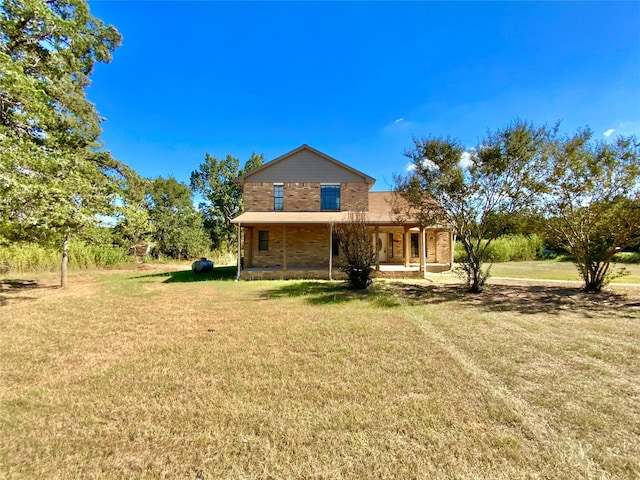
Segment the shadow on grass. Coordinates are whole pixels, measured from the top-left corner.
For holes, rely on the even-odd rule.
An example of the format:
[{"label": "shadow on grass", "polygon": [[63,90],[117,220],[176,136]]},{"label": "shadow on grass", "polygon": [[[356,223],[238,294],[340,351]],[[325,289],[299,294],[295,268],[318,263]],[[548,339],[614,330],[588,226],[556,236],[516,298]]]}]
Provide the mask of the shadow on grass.
[{"label": "shadow on grass", "polygon": [[626,295],[609,292],[594,294],[585,293],[581,289],[563,286],[527,285],[490,285],[480,294],[469,294],[464,287],[459,285],[426,285],[395,282],[388,285],[397,296],[404,299],[407,304],[424,306],[453,302],[463,303],[467,306],[485,311],[511,311],[523,314],[538,314],[542,313],[560,315],[567,311],[581,312],[587,316],[594,314],[610,314],[614,317],[629,318],[637,318],[640,314],[640,303],[638,298],[630,298]]},{"label": "shadow on grass", "polygon": [[194,273],[191,269],[179,271],[157,273],[133,277],[137,279],[144,278],[152,278],[167,277],[163,283],[182,283],[208,281],[231,280],[235,279],[236,273],[236,266],[222,266],[220,267],[214,267],[211,272],[199,273]]},{"label": "shadow on grass", "polygon": [[393,293],[375,284],[366,291],[359,291],[348,289],[345,283],[322,281],[291,281],[284,285],[270,290],[264,293],[263,297],[269,299],[293,297],[302,297],[310,304],[315,305],[338,304],[353,301],[364,301],[372,303],[380,307],[396,307],[402,305]]},{"label": "shadow on grass", "polygon": [[26,291],[32,291],[38,289],[54,289],[59,288],[59,286],[53,285],[44,285],[39,283],[35,280],[13,279],[4,279],[0,281],[0,306],[3,306],[7,304],[11,301],[18,301],[33,300],[37,297],[26,296],[22,294]]},{"label": "shadow on grass", "polygon": [[359,300],[381,307],[389,308],[404,305],[421,305],[425,306],[457,303],[484,311],[511,311],[523,314],[538,314],[542,313],[560,315],[567,311],[579,311],[588,316],[595,314],[611,314],[612,318],[637,318],[640,314],[640,299],[610,292],[606,292],[596,295],[585,293],[576,288],[566,287],[532,285],[491,285],[479,294],[469,294],[462,285],[424,284],[400,282],[376,282],[368,291],[360,292],[348,289],[345,284],[322,281],[292,281],[284,285],[274,288],[264,293],[264,298],[276,298],[299,297],[313,305],[336,304]]}]

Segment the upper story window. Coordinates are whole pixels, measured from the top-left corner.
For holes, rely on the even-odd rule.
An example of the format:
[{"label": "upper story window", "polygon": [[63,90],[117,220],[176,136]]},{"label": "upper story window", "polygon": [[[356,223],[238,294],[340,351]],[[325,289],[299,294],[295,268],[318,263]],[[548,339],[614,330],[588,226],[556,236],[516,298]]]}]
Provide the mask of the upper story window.
[{"label": "upper story window", "polygon": [[283,209],[284,201],[284,197],[283,184],[274,184],[274,210],[277,211],[282,211]]},{"label": "upper story window", "polygon": [[340,185],[321,185],[320,189],[321,205],[321,210],[340,210]]}]

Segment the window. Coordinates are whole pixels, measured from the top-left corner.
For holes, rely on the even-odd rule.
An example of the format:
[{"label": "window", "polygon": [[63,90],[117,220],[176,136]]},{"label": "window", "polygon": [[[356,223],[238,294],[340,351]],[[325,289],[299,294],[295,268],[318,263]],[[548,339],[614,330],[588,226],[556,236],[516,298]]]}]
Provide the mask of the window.
[{"label": "window", "polygon": [[339,252],[339,248],[340,248],[338,239],[334,236],[332,240],[332,254],[334,257],[338,257],[340,253]]},{"label": "window", "polygon": [[393,258],[394,256],[394,250],[393,237],[393,233],[389,233],[388,236],[388,247],[389,257]]},{"label": "window", "polygon": [[411,233],[411,257],[419,257],[419,234],[417,233]]},{"label": "window", "polygon": [[277,211],[282,211],[283,209],[284,195],[283,188],[283,184],[274,184],[274,210]]},{"label": "window", "polygon": [[340,185],[321,185],[320,189],[321,203],[321,210],[340,210]]},{"label": "window", "polygon": [[258,246],[259,250],[268,250],[269,248],[269,232],[263,230],[258,232]]}]

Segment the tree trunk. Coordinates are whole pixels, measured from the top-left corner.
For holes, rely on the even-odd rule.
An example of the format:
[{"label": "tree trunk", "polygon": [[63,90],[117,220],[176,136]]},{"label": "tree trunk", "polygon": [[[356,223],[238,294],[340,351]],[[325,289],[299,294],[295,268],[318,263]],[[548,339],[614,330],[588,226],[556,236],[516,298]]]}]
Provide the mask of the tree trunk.
[{"label": "tree trunk", "polygon": [[68,254],[68,234],[65,234],[63,241],[62,251],[61,274],[61,282],[60,286],[65,289],[67,285],[67,276]]}]

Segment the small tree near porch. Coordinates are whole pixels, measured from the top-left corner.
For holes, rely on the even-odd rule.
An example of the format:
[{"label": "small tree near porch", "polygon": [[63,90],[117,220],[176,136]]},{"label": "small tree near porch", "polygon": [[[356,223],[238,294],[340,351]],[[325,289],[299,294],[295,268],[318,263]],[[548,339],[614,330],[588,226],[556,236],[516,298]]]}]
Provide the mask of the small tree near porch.
[{"label": "small tree near porch", "polygon": [[422,225],[439,224],[451,225],[465,251],[465,257],[460,266],[469,292],[481,292],[490,270],[484,268],[489,246],[512,217],[532,205],[543,186],[541,175],[544,164],[544,147],[550,134],[546,128],[536,128],[525,122],[516,122],[506,128],[487,135],[473,151],[467,153],[459,141],[449,138],[434,138],[414,139],[414,148],[404,154],[412,160],[412,169],[408,175],[395,177],[395,189],[408,203]]},{"label": "small tree near porch", "polygon": [[349,288],[357,290],[366,290],[372,283],[371,275],[373,270],[372,266],[375,256],[374,250],[370,239],[369,230],[366,223],[366,214],[360,210],[349,214],[348,222],[336,226],[336,236],[339,246],[342,250],[346,259],[346,265],[343,269],[347,275],[347,281]]}]

